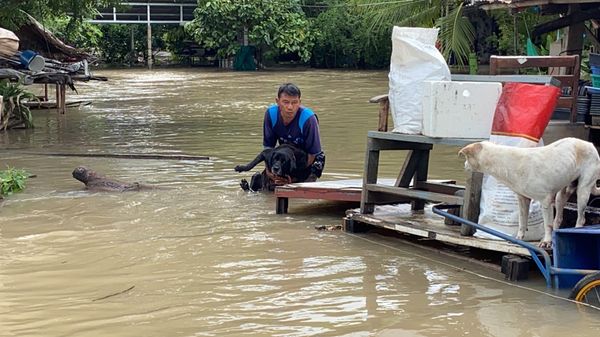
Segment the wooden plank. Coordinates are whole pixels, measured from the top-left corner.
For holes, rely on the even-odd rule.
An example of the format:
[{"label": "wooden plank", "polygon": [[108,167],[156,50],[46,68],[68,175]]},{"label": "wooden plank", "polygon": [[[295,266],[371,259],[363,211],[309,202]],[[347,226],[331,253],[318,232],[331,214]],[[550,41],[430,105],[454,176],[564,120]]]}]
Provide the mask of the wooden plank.
[{"label": "wooden plank", "polygon": [[404,134],[388,132],[369,131],[367,136],[371,139],[378,140],[388,140],[398,142],[415,143],[412,149],[427,149],[427,146],[437,144],[441,144],[459,146],[465,146],[472,143],[487,140],[482,138],[437,138],[420,135]]},{"label": "wooden plank", "polygon": [[[496,71],[499,68],[515,68],[513,69],[532,67],[564,67],[573,68],[578,60],[578,57],[574,55],[554,56],[504,56],[492,55],[490,58],[490,67],[493,63],[497,66]],[[490,68],[490,74],[494,75],[499,73],[495,72],[494,74]]]},{"label": "wooden plank", "polygon": [[369,99],[369,102],[372,103],[379,103],[383,101],[388,100],[388,94],[383,94],[381,95],[375,96]]},{"label": "wooden plank", "polygon": [[[428,150],[432,148],[431,144],[420,143],[416,142],[409,142],[397,140],[381,138],[375,138],[369,137],[367,141],[371,143],[371,149],[374,150]],[[391,133],[384,132],[384,134],[389,134]]]},{"label": "wooden plank", "polygon": [[312,188],[311,189],[295,188],[289,188],[284,185],[275,188],[275,197],[297,198],[306,199],[320,199],[325,200],[346,201],[361,202],[361,189],[343,190],[336,190]]},{"label": "wooden plank", "polygon": [[416,171],[417,171],[418,163],[420,159],[419,154],[416,150],[409,150],[394,186],[401,187],[408,187],[414,176]]},{"label": "wooden plank", "polygon": [[398,196],[407,197],[413,199],[417,199],[433,201],[444,202],[452,204],[463,205],[463,197],[458,196],[432,192],[417,190],[410,188],[400,187],[396,187],[384,185],[372,184],[366,184],[363,195],[365,191],[372,192],[378,192],[385,193]]},{"label": "wooden plank", "polygon": [[445,183],[426,181],[418,181],[414,183],[414,188],[416,189],[439,193],[448,194],[454,194],[458,191],[465,189],[465,186],[459,185],[454,184],[456,183]]},{"label": "wooden plank", "polygon": [[453,81],[474,82],[498,82],[502,83],[507,82],[530,83],[535,84],[549,85],[560,86],[561,83],[554,76],[546,75],[524,75],[518,74],[496,75],[475,75],[453,74],[452,79]]},{"label": "wooden plank", "polygon": [[482,249],[526,256],[530,256],[529,251],[523,247],[501,240],[486,239],[482,238],[461,236],[457,226],[445,226],[442,219],[438,219],[427,222],[420,222],[416,225],[415,222],[398,220],[391,221],[378,216],[377,215],[352,213],[351,217],[354,222],[360,222],[379,227],[390,229],[399,232],[414,235],[419,237],[426,238],[449,244]]}]

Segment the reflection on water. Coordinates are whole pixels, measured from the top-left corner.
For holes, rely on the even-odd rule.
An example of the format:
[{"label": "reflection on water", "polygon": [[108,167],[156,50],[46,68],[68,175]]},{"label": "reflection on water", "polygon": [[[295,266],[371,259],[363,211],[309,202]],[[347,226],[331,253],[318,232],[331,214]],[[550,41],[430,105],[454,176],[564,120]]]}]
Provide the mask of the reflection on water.
[{"label": "reflection on water", "polygon": [[[600,329],[597,313],[545,295],[493,281],[498,275],[451,260],[454,264],[493,278],[489,280],[434,261],[441,258],[393,239],[371,236],[369,241],[339,232],[317,232],[314,225],[337,225],[349,204],[292,201],[289,216],[275,215],[273,195],[243,193],[237,184],[244,175],[233,172],[233,165],[251,160],[261,148],[261,120],[280,83],[293,80],[303,89],[303,103],[315,109],[319,117],[328,160],[324,179],[361,178],[366,132],[377,125],[377,107],[366,102],[372,96],[386,92],[387,78],[385,72],[308,71],[240,73],[188,69],[148,71],[137,70],[101,72],[111,80],[79,84],[79,94],[69,98],[93,100],[93,106],[69,110],[65,117],[52,112],[35,112],[36,129],[0,134],[2,165],[21,167],[36,175],[24,192],[10,197],[0,206],[0,335],[31,336],[254,336],[459,336],[556,335],[575,332],[588,336]],[[95,193],[83,190],[83,185],[70,176],[72,169],[82,164],[122,181],[141,181],[165,188],[138,193]],[[209,155],[210,161],[149,160],[44,156],[41,153],[145,153]],[[431,177],[465,180],[455,147],[438,147],[432,156]],[[382,153],[382,175],[394,178],[405,154],[399,152]]]}]

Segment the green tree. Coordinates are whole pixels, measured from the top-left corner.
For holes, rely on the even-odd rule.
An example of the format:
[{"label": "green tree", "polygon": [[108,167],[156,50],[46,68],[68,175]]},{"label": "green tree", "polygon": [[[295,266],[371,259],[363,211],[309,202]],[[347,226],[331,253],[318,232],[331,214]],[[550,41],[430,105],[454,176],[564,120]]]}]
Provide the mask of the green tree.
[{"label": "green tree", "polygon": [[134,49],[139,52],[143,53],[146,58],[146,25],[142,24],[129,25],[121,24],[107,24],[100,27],[104,37],[98,45],[99,53],[103,61],[110,64],[126,64],[135,59],[137,55],[131,55],[131,35],[133,29],[134,43]]},{"label": "green tree", "polygon": [[46,19],[45,23],[45,27],[61,40],[70,45],[89,50],[96,49],[102,40],[103,35],[100,26],[92,24],[88,22],[80,22],[76,24],[69,25],[71,21],[70,17],[64,15],[62,16],[57,16]]},{"label": "green tree", "polygon": [[464,14],[463,2],[458,0],[435,0],[427,1],[417,0],[395,1],[383,2],[379,0],[355,0],[357,5],[364,11],[370,22],[369,32],[391,31],[392,26],[431,27],[440,27],[439,37],[442,54],[448,59],[453,58],[459,65],[464,65],[468,59],[468,55],[471,50],[475,34],[473,26]]},{"label": "green tree", "polygon": [[68,15],[70,19],[70,24],[74,25],[82,22],[84,18],[90,17],[97,12],[97,8],[102,7],[106,7],[119,6],[121,0],[1,0],[0,11],[0,26],[10,29],[17,29],[26,19],[25,14],[20,11],[27,12],[39,21],[44,22],[46,19]]},{"label": "green tree", "polygon": [[186,29],[200,45],[217,50],[218,56],[225,57],[234,55],[242,42],[246,36],[250,45],[273,47],[282,53],[297,53],[304,62],[310,59],[313,40],[308,21],[301,9],[297,0],[198,0],[198,7],[194,12],[195,19],[186,25]]},{"label": "green tree", "polygon": [[389,56],[391,52],[390,39],[388,33],[377,32],[377,35],[372,35],[367,32],[367,21],[361,13],[357,11],[355,6],[347,6],[344,0],[330,0],[328,9],[317,16],[313,23],[314,30],[317,32],[311,62],[312,66],[321,67],[380,68],[389,65]]}]

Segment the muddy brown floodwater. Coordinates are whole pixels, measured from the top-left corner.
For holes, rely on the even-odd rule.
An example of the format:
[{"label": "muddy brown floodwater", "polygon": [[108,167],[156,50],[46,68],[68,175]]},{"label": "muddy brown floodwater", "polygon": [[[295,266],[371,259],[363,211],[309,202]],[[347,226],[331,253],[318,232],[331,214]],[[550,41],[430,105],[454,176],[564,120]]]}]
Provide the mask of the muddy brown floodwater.
[{"label": "muddy brown floodwater", "polygon": [[[521,283],[523,289],[504,282],[497,273],[408,245],[401,240],[372,234],[355,236],[341,232],[315,231],[314,225],[339,225],[345,209],[355,205],[313,201],[290,203],[290,215],[275,215],[273,195],[244,193],[237,184],[245,175],[233,172],[234,165],[247,162],[261,149],[261,121],[265,109],[273,100],[279,83],[293,80],[303,89],[303,103],[318,113],[327,163],[323,180],[361,178],[367,130],[377,128],[377,106],[366,102],[369,98],[387,91],[387,73],[366,71],[305,71],[223,72],[204,69],[170,69],[166,70],[108,70],[95,73],[110,77],[108,82],[78,83],[79,94],[69,94],[67,98],[91,100],[93,104],[60,116],[53,112],[35,111],[35,130],[0,133],[0,166],[11,165],[36,174],[24,192],[10,196],[0,205],[0,336],[318,336],[597,336],[600,331],[600,313],[551,296],[539,280]],[[116,179],[160,185],[171,189],[126,193],[89,193],[70,173],[82,164]],[[432,155],[431,178],[465,179],[456,148],[438,147]],[[203,161],[46,156],[42,153],[114,153],[207,155],[211,159]],[[404,156],[401,152],[382,152],[382,176],[395,177]]]}]

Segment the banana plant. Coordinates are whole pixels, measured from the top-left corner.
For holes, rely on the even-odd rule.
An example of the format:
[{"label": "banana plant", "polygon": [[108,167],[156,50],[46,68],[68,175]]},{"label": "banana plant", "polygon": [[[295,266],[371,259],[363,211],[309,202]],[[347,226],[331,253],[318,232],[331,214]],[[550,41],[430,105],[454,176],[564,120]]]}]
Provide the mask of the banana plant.
[{"label": "banana plant", "polygon": [[6,80],[2,80],[0,83],[0,96],[2,96],[2,111],[0,111],[0,130],[6,131],[9,128],[22,124],[27,128],[33,128],[33,119],[29,107],[24,104],[26,101],[37,100],[37,97],[32,93],[24,89],[21,83],[17,83]]},{"label": "banana plant", "polygon": [[411,0],[391,1],[369,0],[353,0],[357,8],[365,14],[370,23],[370,31],[379,31],[383,29],[391,31],[391,26],[428,27],[438,27],[440,31],[439,38],[441,51],[448,61],[452,56],[459,65],[463,66],[468,61],[468,57],[473,48],[473,43],[475,36],[475,29],[468,19],[464,15],[464,9],[463,2],[458,0]]}]

